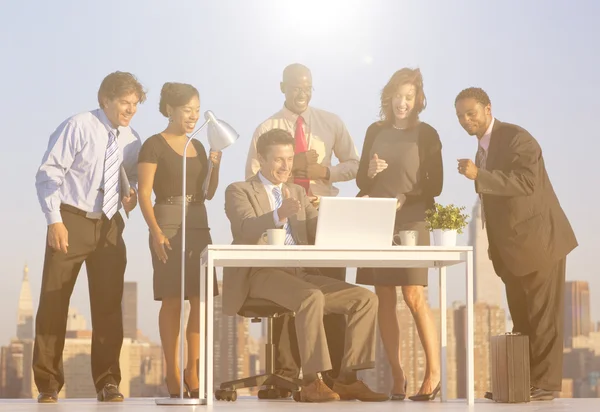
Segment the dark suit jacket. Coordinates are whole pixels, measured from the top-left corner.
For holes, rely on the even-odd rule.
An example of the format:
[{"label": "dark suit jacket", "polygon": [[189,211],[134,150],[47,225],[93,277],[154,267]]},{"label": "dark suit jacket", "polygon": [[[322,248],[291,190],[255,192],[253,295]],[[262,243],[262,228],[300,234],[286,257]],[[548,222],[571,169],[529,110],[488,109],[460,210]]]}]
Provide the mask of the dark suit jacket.
[{"label": "dark suit jacket", "polygon": [[490,256],[498,273],[500,263],[516,276],[523,276],[536,271],[563,258],[578,245],[576,237],[555,193],[546,171],[541,149],[538,143],[529,132],[518,126],[501,122],[496,119],[492,132],[485,170],[480,169],[475,184],[476,192],[482,195],[483,204],[490,247]]},{"label": "dark suit jacket", "polygon": [[[276,228],[273,216],[273,211],[265,187],[256,174],[246,181],[230,184],[225,193],[225,212],[231,224],[231,229],[233,237],[233,244],[246,245],[265,244],[261,239],[264,232],[268,229]],[[288,218],[295,241],[299,245],[314,244],[318,212],[309,201],[304,188],[292,183],[285,183],[292,197],[299,200],[301,204],[300,211],[294,216]],[[223,281],[223,313],[233,316],[239,311],[246,299],[249,291],[249,280],[252,268],[237,268],[225,267]]]}]

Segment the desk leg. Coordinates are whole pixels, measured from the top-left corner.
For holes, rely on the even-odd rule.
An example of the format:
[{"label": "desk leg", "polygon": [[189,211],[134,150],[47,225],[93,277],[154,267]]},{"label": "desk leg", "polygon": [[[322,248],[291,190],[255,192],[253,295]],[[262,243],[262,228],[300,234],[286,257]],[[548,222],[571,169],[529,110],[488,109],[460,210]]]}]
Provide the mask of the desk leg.
[{"label": "desk leg", "polygon": [[207,405],[212,405],[213,401],[213,359],[214,341],[213,337],[214,321],[214,266],[212,257],[210,256],[210,252],[208,252],[207,266],[206,271],[207,287],[205,292],[206,300],[206,324],[207,331],[206,336],[206,344],[207,348],[206,353],[206,395]]},{"label": "desk leg", "polygon": [[447,402],[447,393],[448,389],[447,384],[448,383],[447,376],[447,301],[446,278],[446,267],[439,267],[439,295],[440,317],[440,353],[441,375],[441,402]]},{"label": "desk leg", "polygon": [[207,375],[206,360],[206,316],[206,262],[200,261],[200,312],[199,316],[200,322],[200,327],[199,332],[200,336],[199,361],[199,396],[202,400],[207,398],[204,392]]},{"label": "desk leg", "polygon": [[474,404],[474,302],[473,279],[473,251],[467,251],[466,272],[466,285],[467,315],[467,348],[466,359],[467,397],[467,402],[470,406]]}]

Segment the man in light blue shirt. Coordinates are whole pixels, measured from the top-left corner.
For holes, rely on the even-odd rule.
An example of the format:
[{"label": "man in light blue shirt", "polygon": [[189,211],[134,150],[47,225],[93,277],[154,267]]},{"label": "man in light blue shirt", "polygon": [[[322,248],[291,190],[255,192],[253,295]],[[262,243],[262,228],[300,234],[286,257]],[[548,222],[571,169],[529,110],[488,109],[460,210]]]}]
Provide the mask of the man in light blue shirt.
[{"label": "man in light blue shirt", "polygon": [[139,135],[128,126],[137,109],[137,105],[145,101],[146,95],[142,86],[131,73],[116,72],[108,75],[103,81],[98,92],[99,109],[78,114],[64,121],[50,137],[49,144],[36,177],[37,194],[48,225],[47,241],[40,298],[36,321],[36,331],[33,360],[34,379],[39,392],[38,403],[55,403],[64,382],[62,359],[70,297],[81,267],[85,261],[88,276],[93,332],[92,340],[91,369],[99,401],[123,401],[123,396],[118,389],[121,378],[119,359],[123,338],[121,303],[126,262],[126,252],[122,234],[124,222],[119,211],[122,207],[127,214],[137,205],[137,160],[141,145]]}]

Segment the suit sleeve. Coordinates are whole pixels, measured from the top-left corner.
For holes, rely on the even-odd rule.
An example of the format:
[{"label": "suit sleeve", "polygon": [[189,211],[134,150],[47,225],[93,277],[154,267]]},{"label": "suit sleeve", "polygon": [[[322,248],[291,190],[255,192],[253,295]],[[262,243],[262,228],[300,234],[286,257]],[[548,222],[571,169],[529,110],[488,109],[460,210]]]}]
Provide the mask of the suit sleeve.
[{"label": "suit sleeve", "polygon": [[234,183],[228,186],[225,193],[225,212],[231,224],[231,228],[234,238],[242,240],[244,244],[257,244],[264,232],[268,229],[272,229],[276,228],[272,210],[260,216],[257,216],[248,198],[248,193]]},{"label": "suit sleeve", "polygon": [[535,139],[528,132],[522,131],[515,135],[509,144],[506,154],[510,158],[509,162],[510,166],[503,169],[489,170],[479,169],[475,183],[476,191],[480,194],[500,196],[527,196],[532,194],[536,188],[539,178],[539,169],[541,157],[541,149]]},{"label": "suit sleeve", "polygon": [[305,210],[307,234],[309,239],[309,243],[313,244],[316,237],[316,230],[318,214],[318,210],[313,206],[306,194],[305,190],[300,190],[299,194],[301,201],[302,206]]}]

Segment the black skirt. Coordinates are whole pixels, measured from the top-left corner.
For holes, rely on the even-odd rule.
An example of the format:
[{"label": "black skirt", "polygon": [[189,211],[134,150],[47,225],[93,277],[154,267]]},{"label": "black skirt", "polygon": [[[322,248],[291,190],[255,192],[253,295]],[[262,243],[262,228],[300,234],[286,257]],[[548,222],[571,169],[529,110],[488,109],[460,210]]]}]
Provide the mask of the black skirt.
[{"label": "black skirt", "polygon": [[[149,241],[154,273],[153,280],[154,300],[161,300],[168,298],[179,298],[181,294],[181,289],[182,219],[181,204],[155,204],[154,211],[157,222],[163,233],[169,240],[171,251],[166,247],[167,259],[166,263],[161,262],[153,249],[151,235]],[[187,209],[186,220],[186,247],[185,270],[185,299],[200,296],[200,255],[207,245],[212,244],[204,203],[190,203]],[[214,296],[219,295],[216,275],[216,271],[213,271],[214,283]]]}]

